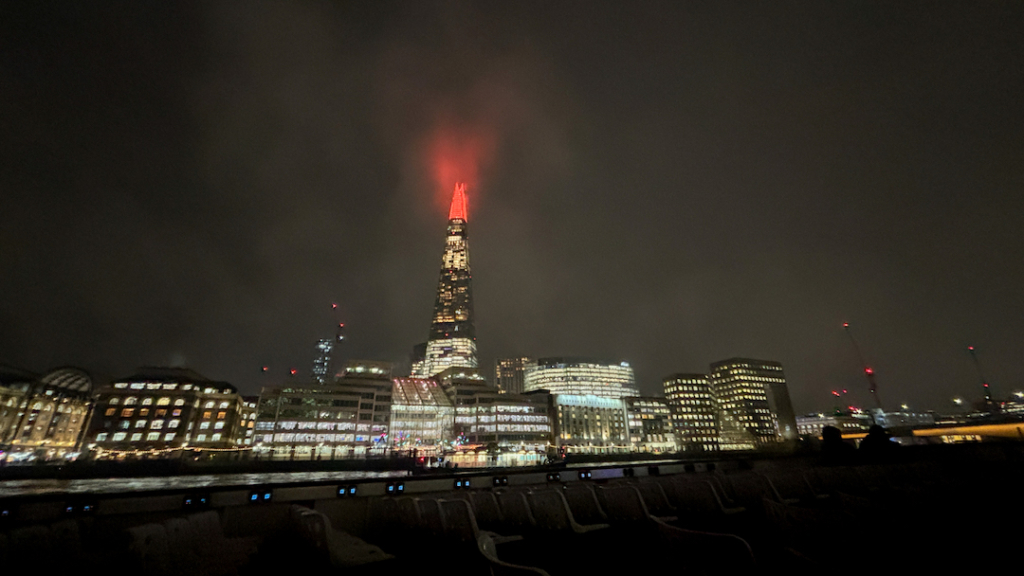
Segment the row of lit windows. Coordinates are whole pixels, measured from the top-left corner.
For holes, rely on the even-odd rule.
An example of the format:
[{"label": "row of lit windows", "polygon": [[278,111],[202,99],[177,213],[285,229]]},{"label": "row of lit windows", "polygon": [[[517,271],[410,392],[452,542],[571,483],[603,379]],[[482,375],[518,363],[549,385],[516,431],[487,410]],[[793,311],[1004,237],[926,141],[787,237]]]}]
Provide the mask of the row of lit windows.
[{"label": "row of lit windows", "polygon": [[[115,389],[127,389],[140,390],[142,389],[155,390],[161,389],[166,390],[173,390],[178,389],[179,385],[175,383],[144,383],[146,382],[132,383],[120,382],[112,384]],[[225,389],[221,391],[211,387],[202,388],[203,393],[210,394],[216,394],[220,393],[227,394],[231,394],[235,392],[230,389]],[[192,384],[180,384],[181,390],[190,390],[194,389],[199,390],[199,386],[195,386]]]}]

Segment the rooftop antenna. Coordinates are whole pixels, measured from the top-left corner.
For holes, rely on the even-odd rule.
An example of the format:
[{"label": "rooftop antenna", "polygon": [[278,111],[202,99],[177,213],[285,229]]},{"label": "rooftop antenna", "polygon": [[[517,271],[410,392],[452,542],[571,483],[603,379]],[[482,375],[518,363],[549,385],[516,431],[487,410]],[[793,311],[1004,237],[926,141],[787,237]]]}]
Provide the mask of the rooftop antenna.
[{"label": "rooftop antenna", "polygon": [[984,376],[980,362],[977,356],[976,351],[974,346],[968,346],[968,351],[976,367],[981,383],[983,387],[983,391],[986,407],[991,407],[993,403],[990,387]]},{"label": "rooftop antenna", "polygon": [[844,323],[843,326],[852,344],[858,359],[863,367],[864,373],[869,385],[869,390],[878,409],[882,411],[882,405],[879,398],[873,368],[867,364],[859,346],[854,338],[850,329],[849,323]]}]

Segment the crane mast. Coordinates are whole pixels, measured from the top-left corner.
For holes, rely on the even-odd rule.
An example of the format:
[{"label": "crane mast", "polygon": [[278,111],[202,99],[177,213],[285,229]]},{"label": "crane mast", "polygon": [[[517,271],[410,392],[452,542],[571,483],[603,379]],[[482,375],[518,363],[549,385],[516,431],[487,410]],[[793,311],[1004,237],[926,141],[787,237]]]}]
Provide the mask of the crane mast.
[{"label": "crane mast", "polygon": [[859,346],[854,338],[850,329],[849,322],[842,325],[850,340],[859,361],[863,368],[864,374],[868,382],[870,392],[878,409],[882,411],[882,406],[877,391],[877,386],[873,369],[866,362]]}]

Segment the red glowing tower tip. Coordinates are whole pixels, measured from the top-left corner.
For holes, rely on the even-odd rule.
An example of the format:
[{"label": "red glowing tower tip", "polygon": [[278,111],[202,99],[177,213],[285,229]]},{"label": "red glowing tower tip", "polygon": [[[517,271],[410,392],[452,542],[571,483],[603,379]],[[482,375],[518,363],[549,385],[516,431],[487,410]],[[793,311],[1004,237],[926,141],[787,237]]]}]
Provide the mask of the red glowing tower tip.
[{"label": "red glowing tower tip", "polygon": [[467,201],[464,183],[456,183],[449,213],[449,220],[460,219],[464,221],[468,221],[467,216]]}]

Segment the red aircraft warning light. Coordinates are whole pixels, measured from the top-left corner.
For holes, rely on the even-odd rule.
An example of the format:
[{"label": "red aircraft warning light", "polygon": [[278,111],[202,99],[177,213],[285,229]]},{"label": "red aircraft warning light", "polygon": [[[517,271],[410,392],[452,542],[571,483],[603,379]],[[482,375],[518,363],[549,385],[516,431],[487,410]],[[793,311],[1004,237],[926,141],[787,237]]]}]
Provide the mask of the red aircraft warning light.
[{"label": "red aircraft warning light", "polygon": [[269,368],[268,366],[263,366],[262,368],[262,372],[268,372]]},{"label": "red aircraft warning light", "polygon": [[294,369],[294,368],[290,370],[290,374],[294,376],[297,372],[297,369]]},{"label": "red aircraft warning light", "polygon": [[865,367],[865,373],[868,374],[873,374],[873,369],[870,367]]}]

